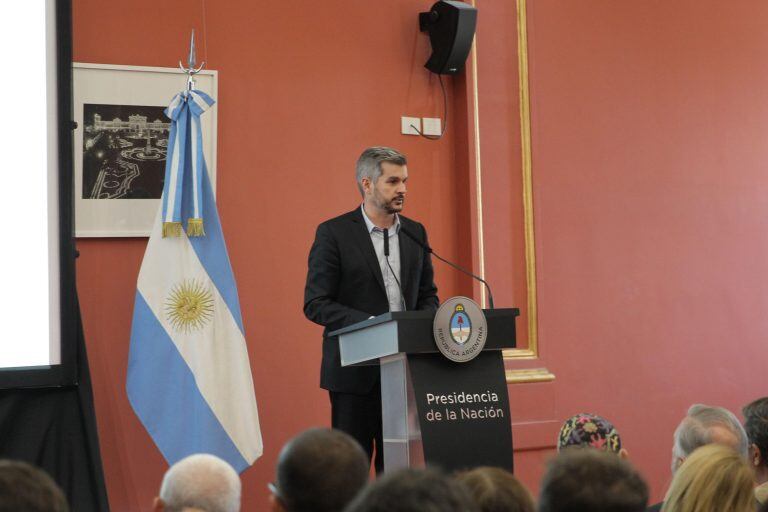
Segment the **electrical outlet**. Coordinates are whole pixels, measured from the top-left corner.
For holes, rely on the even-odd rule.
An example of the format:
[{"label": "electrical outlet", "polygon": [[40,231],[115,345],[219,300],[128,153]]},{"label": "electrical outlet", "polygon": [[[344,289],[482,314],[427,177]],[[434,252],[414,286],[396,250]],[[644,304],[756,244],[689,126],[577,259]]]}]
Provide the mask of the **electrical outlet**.
[{"label": "electrical outlet", "polygon": [[426,135],[437,136],[441,135],[441,118],[423,118],[423,133]]},{"label": "electrical outlet", "polygon": [[419,135],[417,130],[421,131],[421,119],[417,117],[407,117],[403,116],[401,119],[401,133],[405,135]]}]

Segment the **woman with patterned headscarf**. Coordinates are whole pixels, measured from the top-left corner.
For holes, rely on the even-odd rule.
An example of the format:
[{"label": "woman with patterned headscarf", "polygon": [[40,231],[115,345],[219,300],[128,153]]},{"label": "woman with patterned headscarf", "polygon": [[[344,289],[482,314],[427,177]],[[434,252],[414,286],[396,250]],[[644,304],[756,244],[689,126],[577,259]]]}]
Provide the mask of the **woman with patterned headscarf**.
[{"label": "woman with patterned headscarf", "polygon": [[588,447],[614,453],[626,459],[628,455],[627,449],[622,448],[621,439],[618,432],[612,423],[603,417],[590,413],[579,413],[566,420],[560,429],[557,446],[559,451],[571,447]]}]

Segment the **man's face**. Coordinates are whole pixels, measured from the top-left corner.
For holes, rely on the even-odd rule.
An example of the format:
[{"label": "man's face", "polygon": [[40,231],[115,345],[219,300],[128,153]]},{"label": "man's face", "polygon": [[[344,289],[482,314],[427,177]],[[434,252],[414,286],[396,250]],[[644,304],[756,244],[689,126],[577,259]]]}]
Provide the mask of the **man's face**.
[{"label": "man's face", "polygon": [[408,178],[407,166],[402,166],[388,162],[381,162],[382,173],[375,183],[365,180],[364,186],[367,202],[378,209],[382,210],[389,214],[397,213],[403,210],[406,193],[406,182]]}]

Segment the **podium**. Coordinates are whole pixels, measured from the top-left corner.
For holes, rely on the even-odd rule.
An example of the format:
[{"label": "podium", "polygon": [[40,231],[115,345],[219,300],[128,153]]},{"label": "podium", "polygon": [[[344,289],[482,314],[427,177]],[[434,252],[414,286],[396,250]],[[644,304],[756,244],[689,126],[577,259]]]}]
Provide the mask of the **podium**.
[{"label": "podium", "polygon": [[342,366],[379,364],[381,373],[382,419],[385,473],[403,467],[437,466],[449,472],[480,466],[494,466],[513,471],[511,422],[507,387],[501,350],[515,347],[515,322],[519,309],[483,310],[487,321],[487,333],[485,345],[481,353],[469,362],[455,363],[439,352],[433,337],[433,323],[435,312],[427,311],[390,312],[330,333],[338,336]]}]

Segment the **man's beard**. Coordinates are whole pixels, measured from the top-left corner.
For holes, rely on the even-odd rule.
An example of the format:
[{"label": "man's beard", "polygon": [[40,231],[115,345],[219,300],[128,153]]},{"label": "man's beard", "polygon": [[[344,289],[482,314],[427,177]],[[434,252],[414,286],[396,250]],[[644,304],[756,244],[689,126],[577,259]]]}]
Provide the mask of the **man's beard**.
[{"label": "man's beard", "polygon": [[[403,209],[404,205],[404,196],[400,196],[394,198],[390,201],[385,204],[384,207],[385,211],[389,214],[394,214],[399,212]],[[395,207],[395,204],[398,199],[401,201]]]}]

